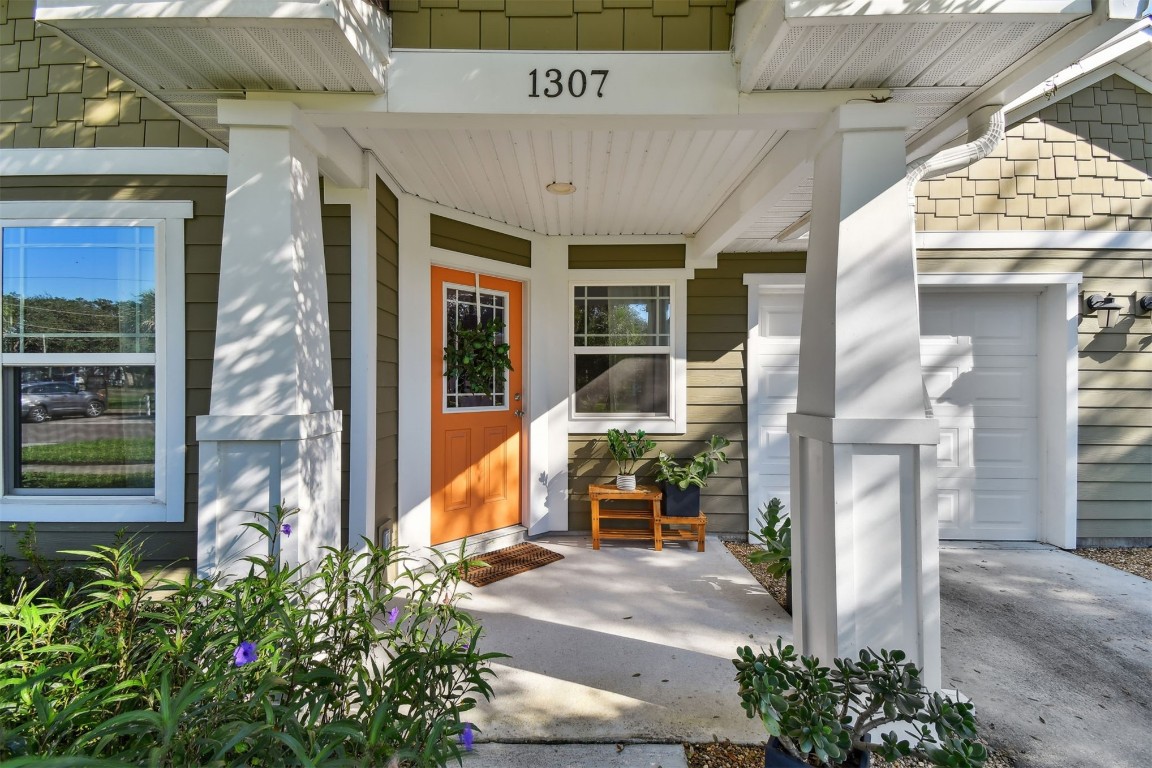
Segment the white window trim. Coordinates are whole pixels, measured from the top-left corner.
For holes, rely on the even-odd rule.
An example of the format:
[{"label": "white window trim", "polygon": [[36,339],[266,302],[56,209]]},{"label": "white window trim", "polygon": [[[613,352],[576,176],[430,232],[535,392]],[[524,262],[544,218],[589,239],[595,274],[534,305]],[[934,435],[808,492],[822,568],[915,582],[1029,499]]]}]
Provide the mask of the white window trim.
[{"label": "white window trim", "polygon": [[[639,429],[651,434],[682,434],[686,431],[687,417],[687,366],[686,362],[687,328],[687,282],[692,270],[569,270],[566,301],[568,360],[566,386],[569,394],[568,429],[569,434],[584,434],[603,433],[612,428]],[[627,285],[669,285],[672,308],[670,355],[671,359],[669,417],[622,416],[618,418],[577,416],[575,409],[576,400],[573,384],[575,368],[574,322],[572,308],[573,288],[577,286],[622,286]],[[646,348],[622,348],[621,353],[642,353]]]},{"label": "white window trim", "polygon": [[[4,226],[89,226],[94,225],[149,226],[156,228],[156,282],[158,314],[156,354],[145,356],[154,361],[162,411],[156,423],[156,482],[154,495],[35,496],[6,494],[0,497],[0,523],[17,522],[180,522],[184,521],[185,447],[185,349],[184,220],[192,217],[193,207],[191,201],[24,201],[0,203],[0,223]],[[73,363],[80,355],[0,355],[0,364],[48,364],[66,357]],[[141,355],[127,354],[110,358],[128,365],[141,360]],[[0,435],[5,427],[0,413]]]}]

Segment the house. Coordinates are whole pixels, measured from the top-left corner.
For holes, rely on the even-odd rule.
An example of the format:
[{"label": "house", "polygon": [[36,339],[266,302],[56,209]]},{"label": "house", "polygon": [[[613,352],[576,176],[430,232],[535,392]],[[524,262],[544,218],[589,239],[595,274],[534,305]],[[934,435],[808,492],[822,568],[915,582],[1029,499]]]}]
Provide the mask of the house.
[{"label": "house", "polygon": [[[1148,318],[1152,124],[1146,30],[1122,35],[1143,12],[1134,1],[819,3],[797,0],[334,0],[123,3],[9,0],[0,23],[0,212],[3,225],[3,521],[36,521],[47,545],[79,546],[125,526],[148,530],[154,559],[193,558],[202,570],[223,567],[247,545],[243,521],[281,501],[301,508],[289,557],[306,560],[323,544],[393,541],[419,549],[467,538],[491,547],[529,534],[589,528],[587,484],[613,474],[598,439],[611,425],[647,429],[669,453],[689,454],[713,432],[732,439],[731,461],[703,500],[713,533],[744,534],[761,500],[780,494],[797,514],[798,640],[821,656],[863,645],[905,646],[939,681],[937,538],[1152,542]],[[478,318],[504,322],[514,364],[504,388],[477,396],[442,375],[447,333]],[[69,417],[24,389],[43,380],[101,394],[101,415]],[[1067,83],[1050,78],[1111,42],[1125,50]],[[1121,319],[1106,330],[1080,295],[1098,293]],[[1000,107],[1021,98],[1003,142]]]}]

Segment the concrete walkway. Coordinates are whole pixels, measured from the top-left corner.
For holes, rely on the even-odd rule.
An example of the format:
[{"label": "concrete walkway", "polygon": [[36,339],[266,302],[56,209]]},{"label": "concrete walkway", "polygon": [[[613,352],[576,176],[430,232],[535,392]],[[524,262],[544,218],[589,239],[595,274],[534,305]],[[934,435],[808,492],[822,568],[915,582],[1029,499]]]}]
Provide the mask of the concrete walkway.
[{"label": "concrete walkway", "polygon": [[[763,729],[740,709],[730,661],[737,644],[766,645],[778,636],[791,637],[791,620],[717,540],[709,537],[705,554],[685,544],[670,544],[660,554],[638,542],[609,542],[594,552],[587,537],[559,535],[535,542],[566,556],[563,561],[472,591],[472,600],[464,604],[486,627],[482,647],[514,655],[496,666],[495,698],[468,714],[483,732],[465,768],[654,768],[684,768],[681,742],[727,739],[740,743],[762,743]],[[995,746],[1012,753],[1019,768],[1060,765],[1088,768],[1146,768],[1152,761],[1152,583],[1050,547],[1029,545],[946,546],[942,551],[943,679],[976,701],[983,735]]]}]

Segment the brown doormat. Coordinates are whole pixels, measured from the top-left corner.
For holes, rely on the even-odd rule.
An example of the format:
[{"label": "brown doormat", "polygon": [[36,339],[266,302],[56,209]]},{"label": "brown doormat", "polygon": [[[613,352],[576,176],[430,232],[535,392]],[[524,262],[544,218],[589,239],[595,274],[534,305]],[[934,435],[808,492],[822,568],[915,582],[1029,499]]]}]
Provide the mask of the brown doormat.
[{"label": "brown doormat", "polygon": [[562,559],[563,555],[529,543],[524,543],[486,553],[471,556],[472,561],[482,561],[484,565],[464,569],[463,579],[473,586],[480,587],[503,579],[513,575],[534,569]]}]

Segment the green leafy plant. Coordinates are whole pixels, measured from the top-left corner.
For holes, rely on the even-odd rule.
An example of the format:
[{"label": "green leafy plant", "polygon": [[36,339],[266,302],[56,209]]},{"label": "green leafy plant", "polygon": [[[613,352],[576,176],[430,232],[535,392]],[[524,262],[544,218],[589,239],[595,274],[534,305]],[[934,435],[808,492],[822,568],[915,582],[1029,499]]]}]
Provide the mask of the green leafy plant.
[{"label": "green leafy plant", "polygon": [[[748,718],[759,718],[769,734],[777,739],[785,751],[808,766],[843,766],[853,750],[870,751],[890,761],[912,755],[949,768],[980,768],[988,757],[985,747],[977,741],[973,707],[935,692],[929,693],[921,681],[919,668],[899,650],[862,650],[857,658],[836,658],[831,668],[821,665],[817,658],[797,655],[794,648],[778,639],[775,646],[755,653],[749,646],[738,647],[734,663],[741,701]],[[899,722],[914,742],[891,731],[868,743],[863,739],[867,733]]]},{"label": "green leafy plant", "polygon": [[449,331],[447,344],[444,348],[445,376],[459,379],[462,389],[475,394],[492,395],[494,386],[504,381],[504,372],[513,369],[510,357],[510,345],[501,339],[505,326],[500,320],[492,319],[470,328],[456,328]]},{"label": "green leafy plant", "polygon": [[637,463],[641,458],[656,447],[656,443],[647,437],[643,430],[637,430],[634,434],[622,429],[608,429],[607,438],[609,452],[617,463],[620,475],[633,475]]},{"label": "green leafy plant", "polygon": [[768,502],[762,505],[758,522],[761,530],[752,532],[752,536],[763,548],[750,554],[749,559],[752,563],[763,564],[767,572],[775,578],[785,578],[789,576],[792,568],[791,555],[791,518],[781,514],[784,506],[778,498],[773,498]]},{"label": "green leafy plant", "polygon": [[719,435],[713,435],[708,442],[706,449],[696,454],[684,464],[679,463],[665,452],[660,452],[657,459],[658,468],[656,480],[675,485],[682,490],[687,490],[689,486],[706,487],[707,479],[716,473],[719,464],[728,462],[724,449],[731,445],[728,439]]},{"label": "green leafy plant", "polygon": [[473,739],[473,728],[464,718],[479,696],[491,696],[489,661],[504,654],[481,652],[481,625],[456,605],[463,550],[453,559],[413,560],[400,551],[367,546],[363,552],[329,549],[306,569],[281,563],[279,542],[292,535],[292,513],[281,508],[247,525],[264,537],[263,554],[244,558],[248,574],[233,578],[152,580],[140,573],[141,547],[134,541],[80,552],[92,581],[54,600],[43,596],[40,587],[22,581],[11,600],[0,605],[0,762],[12,768],[28,765],[255,766],[319,766],[324,765],[439,766],[458,761]]}]

